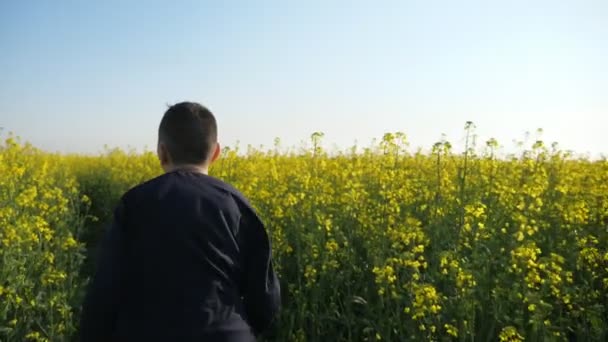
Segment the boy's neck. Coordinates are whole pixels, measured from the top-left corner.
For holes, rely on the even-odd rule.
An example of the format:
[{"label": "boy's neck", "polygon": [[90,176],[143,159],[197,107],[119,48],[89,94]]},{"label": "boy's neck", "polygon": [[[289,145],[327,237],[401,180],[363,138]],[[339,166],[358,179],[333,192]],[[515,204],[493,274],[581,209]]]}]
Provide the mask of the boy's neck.
[{"label": "boy's neck", "polygon": [[205,174],[206,176],[208,173],[208,167],[204,165],[186,164],[182,164],[180,165],[174,165],[168,166],[165,168],[165,172],[168,173],[181,170],[184,171],[188,171]]}]

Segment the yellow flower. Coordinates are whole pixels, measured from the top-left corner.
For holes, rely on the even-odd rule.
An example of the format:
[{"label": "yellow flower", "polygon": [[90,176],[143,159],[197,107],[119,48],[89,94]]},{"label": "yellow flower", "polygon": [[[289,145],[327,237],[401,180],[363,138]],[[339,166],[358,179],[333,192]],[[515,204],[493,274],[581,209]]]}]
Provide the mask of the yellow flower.
[{"label": "yellow flower", "polygon": [[70,249],[71,248],[77,246],[77,241],[71,236],[70,236],[65,239],[65,240],[62,247],[63,247],[64,250]]},{"label": "yellow flower", "polygon": [[508,327],[503,328],[499,335],[499,340],[502,342],[517,342],[524,341],[524,337],[520,335],[515,327],[510,326]]},{"label": "yellow flower", "polygon": [[304,275],[308,283],[310,284],[314,283],[316,279],[317,271],[313,266],[309,265],[307,265],[305,269],[305,273]]},{"label": "yellow flower", "polygon": [[338,245],[335,240],[331,240],[326,243],[326,250],[331,253],[333,253],[337,251],[338,247]]},{"label": "yellow flower", "polygon": [[450,324],[445,324],[444,327],[446,331],[447,334],[454,337],[458,337],[458,329],[454,326]]}]

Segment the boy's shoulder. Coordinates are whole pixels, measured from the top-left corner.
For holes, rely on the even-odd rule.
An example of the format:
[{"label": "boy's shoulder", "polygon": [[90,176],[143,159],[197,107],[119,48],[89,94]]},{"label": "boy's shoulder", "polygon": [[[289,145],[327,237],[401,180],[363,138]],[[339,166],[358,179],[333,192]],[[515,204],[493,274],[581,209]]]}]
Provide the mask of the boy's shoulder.
[{"label": "boy's shoulder", "polygon": [[197,185],[196,188],[210,188],[230,195],[246,206],[252,208],[248,199],[237,189],[232,185],[218,178],[209,175],[198,173],[177,171],[173,171],[161,175],[146,181],[129,189],[123,196],[123,200],[128,201],[137,200],[142,198],[146,198],[167,189],[172,184],[179,184],[183,186],[190,182]]}]

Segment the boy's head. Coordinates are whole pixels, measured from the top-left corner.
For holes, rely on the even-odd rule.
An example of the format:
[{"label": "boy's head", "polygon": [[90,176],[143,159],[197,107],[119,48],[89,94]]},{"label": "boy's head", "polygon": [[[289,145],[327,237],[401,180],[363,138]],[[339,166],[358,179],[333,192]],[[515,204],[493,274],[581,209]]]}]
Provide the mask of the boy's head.
[{"label": "boy's head", "polygon": [[162,167],[166,172],[181,166],[194,166],[205,171],[210,163],[218,158],[220,149],[217,139],[217,124],[214,115],[206,108],[198,103],[188,102],[182,102],[169,107],[162,119],[159,127],[158,154]]}]

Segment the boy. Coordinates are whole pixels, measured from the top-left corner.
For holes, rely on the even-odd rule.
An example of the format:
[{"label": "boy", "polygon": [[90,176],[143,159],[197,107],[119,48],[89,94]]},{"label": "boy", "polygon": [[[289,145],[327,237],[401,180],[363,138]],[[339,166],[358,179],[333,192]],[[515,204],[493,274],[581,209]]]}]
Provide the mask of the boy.
[{"label": "boy", "polygon": [[105,235],[97,268],[84,302],[81,324],[81,341],[189,341],[250,342],[270,324],[281,305],[279,283],[273,268],[269,238],[262,223],[243,195],[225,183],[207,175],[208,166],[218,158],[220,149],[217,139],[217,126],[215,118],[209,110],[197,103],[183,102],[169,108],[162,119],[159,129],[158,155],[165,174],[132,189],[123,196],[115,211],[113,224]]}]

